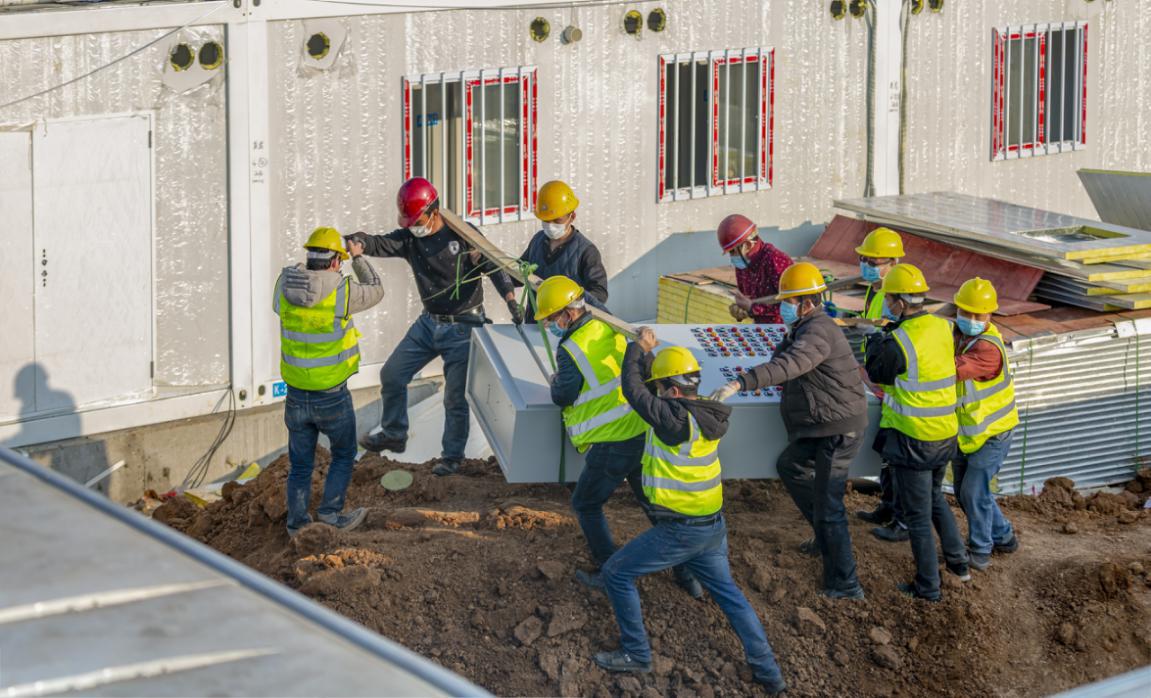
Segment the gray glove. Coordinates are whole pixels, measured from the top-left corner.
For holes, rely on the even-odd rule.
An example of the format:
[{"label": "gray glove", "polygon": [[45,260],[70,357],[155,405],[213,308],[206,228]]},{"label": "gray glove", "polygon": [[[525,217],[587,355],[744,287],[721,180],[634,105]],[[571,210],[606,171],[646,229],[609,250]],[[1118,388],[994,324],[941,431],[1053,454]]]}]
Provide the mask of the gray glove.
[{"label": "gray glove", "polygon": [[742,387],[739,381],[732,381],[722,386],[713,392],[709,397],[712,400],[720,402],[725,401],[740,391]]}]

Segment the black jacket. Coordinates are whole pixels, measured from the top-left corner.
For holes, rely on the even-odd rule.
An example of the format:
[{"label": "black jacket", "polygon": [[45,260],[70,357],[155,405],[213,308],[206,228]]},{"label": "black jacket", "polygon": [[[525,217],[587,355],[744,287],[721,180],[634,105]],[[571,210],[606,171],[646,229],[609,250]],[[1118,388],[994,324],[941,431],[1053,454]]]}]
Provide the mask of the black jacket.
[{"label": "black jacket", "polygon": [[690,435],[690,424],[689,415],[694,416],[703,435],[709,439],[720,439],[728,429],[731,410],[729,406],[711,400],[679,398],[669,399],[656,396],[645,382],[645,378],[650,374],[650,356],[646,356],[635,342],[628,344],[622,369],[622,392],[634,411],[652,428],[656,436],[667,445],[675,446],[687,440]]},{"label": "black jacket", "polygon": [[392,257],[405,259],[412,269],[418,291],[426,311],[435,314],[456,315],[482,307],[484,298],[479,276],[487,273],[502,298],[515,291],[510,278],[484,257],[474,262],[468,244],[445,224],[443,229],[432,235],[417,239],[406,227],[381,236],[358,232],[349,237],[362,241],[367,255],[377,257]]},{"label": "black jacket", "polygon": [[757,366],[738,377],[744,390],[755,390],[766,386],[783,385],[781,415],[791,440],[863,432],[867,425],[867,398],[858,363],[844,334],[822,308],[817,308],[812,314],[796,322],[789,334],[779,345],[768,363]]},{"label": "black jacket", "polygon": [[[930,470],[944,466],[955,457],[958,447],[957,437],[936,441],[925,441],[913,438],[895,429],[881,427],[872,446],[885,462],[897,467],[904,467],[920,470]],[[922,311],[886,325],[881,332],[870,335],[867,341],[865,356],[865,368],[871,381],[879,386],[889,386],[894,384],[898,376],[907,370],[905,357],[892,333],[901,325],[902,321],[926,313]]]},{"label": "black jacket", "polygon": [[[541,231],[536,233],[521,256],[522,260],[537,265],[535,272],[542,280],[559,275],[565,276],[577,282],[585,291],[585,299],[589,304],[605,310],[608,297],[608,282],[600,251],[589,239],[577,229],[556,249],[551,249],[551,240]],[[535,322],[530,312],[526,321]]]}]

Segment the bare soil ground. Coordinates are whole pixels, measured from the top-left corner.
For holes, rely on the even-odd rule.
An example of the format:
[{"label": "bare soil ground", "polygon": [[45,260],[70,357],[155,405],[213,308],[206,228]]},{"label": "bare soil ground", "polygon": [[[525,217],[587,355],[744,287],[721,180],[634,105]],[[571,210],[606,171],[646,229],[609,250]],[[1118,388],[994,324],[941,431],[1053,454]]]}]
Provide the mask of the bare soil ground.
[{"label": "bare soil ground", "polygon": [[[286,458],[276,461],[252,484],[226,487],[224,500],[201,510],[181,499],[158,509],[155,517],[501,695],[741,696],[762,694],[744,667],[739,643],[715,603],[687,598],[664,572],[639,583],[656,658],[653,674],[609,677],[589,661],[595,651],[616,646],[616,628],[608,599],[577,584],[573,571],[588,564],[587,553],[562,485],[507,485],[494,461],[468,461],[456,477],[432,477],[431,464],[405,465],[370,456],[357,466],[347,505],[370,508],[363,527],[347,534],[322,525],[310,526],[291,542],[284,529]],[[1040,497],[1003,500],[1023,545],[1015,555],[996,555],[991,568],[964,585],[944,573],[944,602],[931,604],[902,597],[894,587],[914,574],[909,545],[879,542],[854,515],[850,526],[866,602],[830,602],[818,596],[819,562],[796,550],[810,530],[777,482],[735,481],[725,487],[732,565],[737,579],[762,618],[794,695],[942,696],[1040,696],[1151,663],[1151,513],[1141,508],[1151,491],[1151,472],[1144,471],[1125,493],[1080,496],[1065,479],[1051,480]],[[606,508],[618,539],[627,540],[649,524],[623,487]],[[379,485],[380,476],[398,466],[414,472],[416,482],[404,492],[389,492]],[[871,508],[875,499],[852,492],[848,510]],[[316,502],[329,456],[321,451],[315,480]]]}]

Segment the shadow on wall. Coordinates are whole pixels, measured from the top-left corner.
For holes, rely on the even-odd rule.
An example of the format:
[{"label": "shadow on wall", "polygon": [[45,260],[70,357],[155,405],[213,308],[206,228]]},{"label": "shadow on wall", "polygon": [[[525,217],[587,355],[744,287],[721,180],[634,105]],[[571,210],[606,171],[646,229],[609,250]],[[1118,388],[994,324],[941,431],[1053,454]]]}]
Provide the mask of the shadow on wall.
[{"label": "shadow on wall", "polygon": [[[609,309],[620,318],[633,322],[649,320],[657,316],[658,277],[662,275],[728,264],[717,243],[715,230],[673,233],[609,280]],[[793,257],[806,254],[824,229],[826,224],[807,223],[787,230],[759,227],[760,237]]]},{"label": "shadow on wall", "polygon": [[[60,429],[65,433],[79,433],[81,424],[75,400],[68,391],[51,387],[46,369],[40,363],[32,362],[24,366],[18,371],[13,386],[13,397],[20,401],[19,415],[22,423],[22,431],[4,441],[0,445],[23,443],[26,437],[24,431],[29,420],[36,416],[50,416],[65,423]],[[23,449],[36,460],[82,484],[105,471],[109,466],[106,449],[103,442],[84,438],[60,443],[42,451],[27,447]],[[106,492],[108,481],[104,481],[94,488]]]}]

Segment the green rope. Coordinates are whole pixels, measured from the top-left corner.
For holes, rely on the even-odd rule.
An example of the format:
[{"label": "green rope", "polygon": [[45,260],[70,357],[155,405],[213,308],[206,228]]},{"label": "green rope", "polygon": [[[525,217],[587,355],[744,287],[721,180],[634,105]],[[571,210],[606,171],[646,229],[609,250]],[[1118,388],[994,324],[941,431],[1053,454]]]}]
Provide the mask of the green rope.
[{"label": "green rope", "polygon": [[691,296],[695,288],[695,284],[689,284],[687,293],[685,298],[683,318],[683,324],[688,324],[689,320],[689,309]]},{"label": "green rope", "polygon": [[[538,265],[521,260],[517,260],[520,274],[524,281],[524,290],[520,301],[521,311],[525,314],[530,311],[534,312],[534,308],[537,306],[536,293],[529,280]],[[557,484],[564,484],[566,480],[566,452],[567,436],[561,409],[559,452],[560,456],[557,477]],[[556,360],[550,344],[547,331],[542,323],[536,322],[553,372],[558,370]]]},{"label": "green rope", "polygon": [[1140,342],[1140,336],[1136,326],[1135,343],[1135,444],[1135,456],[1133,460],[1133,470],[1138,471],[1142,461],[1140,431],[1141,414],[1140,416],[1141,381],[1140,379],[1141,371]]}]

